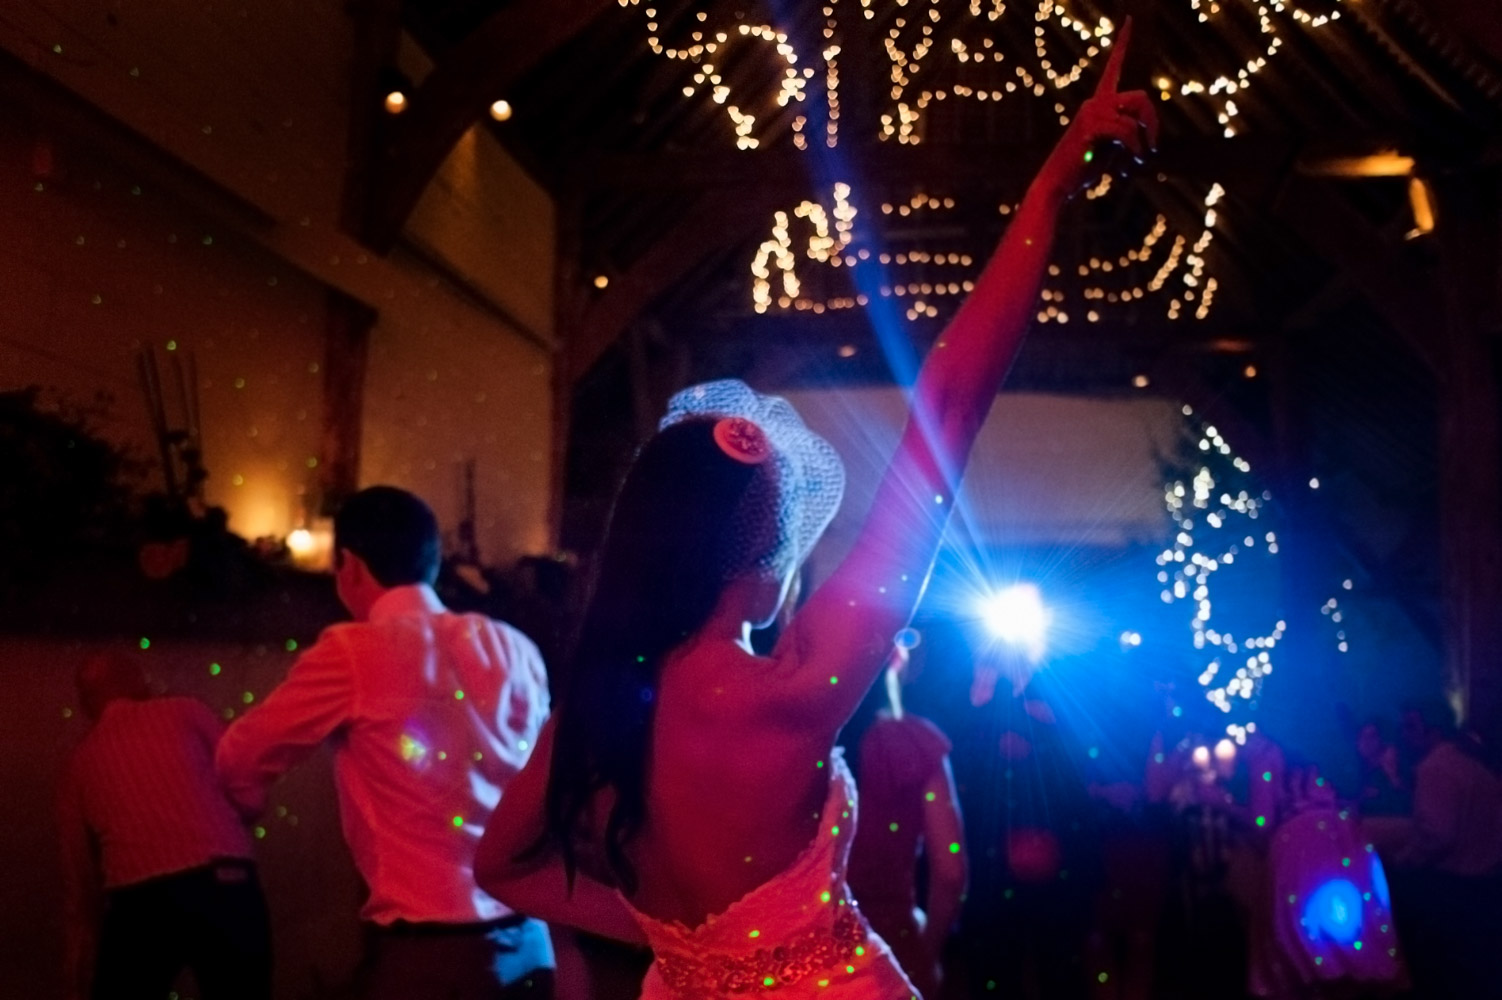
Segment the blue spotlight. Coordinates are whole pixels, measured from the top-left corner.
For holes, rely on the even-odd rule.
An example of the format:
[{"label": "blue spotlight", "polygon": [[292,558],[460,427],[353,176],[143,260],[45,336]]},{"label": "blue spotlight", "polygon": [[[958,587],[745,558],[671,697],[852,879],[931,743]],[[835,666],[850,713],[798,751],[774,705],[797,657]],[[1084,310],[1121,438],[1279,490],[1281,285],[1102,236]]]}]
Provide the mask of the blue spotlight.
[{"label": "blue spotlight", "polygon": [[989,631],[999,640],[1022,649],[1035,661],[1041,658],[1046,645],[1047,632],[1051,617],[1041,598],[1038,588],[1030,583],[1020,583],[982,597],[978,610]]}]

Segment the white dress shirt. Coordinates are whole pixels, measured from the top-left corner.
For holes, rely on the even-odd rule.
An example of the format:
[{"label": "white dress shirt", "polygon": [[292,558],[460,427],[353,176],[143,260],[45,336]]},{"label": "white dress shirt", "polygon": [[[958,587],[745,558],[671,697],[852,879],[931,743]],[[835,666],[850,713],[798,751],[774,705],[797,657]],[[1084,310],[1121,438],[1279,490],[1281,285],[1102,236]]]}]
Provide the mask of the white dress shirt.
[{"label": "white dress shirt", "polygon": [[218,746],[217,767],[230,797],[246,814],[264,810],[271,782],[327,739],[332,741],[343,830],[370,894],[360,916],[383,926],[396,921],[454,923],[488,921],[512,912],[476,886],[472,870],[476,846],[506,784],[525,764],[548,712],[549,698],[544,663],[535,645],[516,629],[480,615],[449,613],[426,584],[392,588],[373,605],[367,622],[332,626],[296,662],[284,683],[228,730]]}]

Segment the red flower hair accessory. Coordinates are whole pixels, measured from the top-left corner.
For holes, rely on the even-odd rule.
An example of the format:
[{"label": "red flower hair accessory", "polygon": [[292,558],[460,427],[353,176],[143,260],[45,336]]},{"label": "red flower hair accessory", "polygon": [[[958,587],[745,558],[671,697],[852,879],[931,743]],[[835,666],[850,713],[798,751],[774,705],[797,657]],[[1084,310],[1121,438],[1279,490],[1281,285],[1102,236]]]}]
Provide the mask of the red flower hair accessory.
[{"label": "red flower hair accessory", "polygon": [[743,464],[758,465],[767,461],[771,453],[770,443],[762,429],[750,420],[742,417],[728,417],[720,420],[715,424],[713,431],[714,440],[727,455]]}]

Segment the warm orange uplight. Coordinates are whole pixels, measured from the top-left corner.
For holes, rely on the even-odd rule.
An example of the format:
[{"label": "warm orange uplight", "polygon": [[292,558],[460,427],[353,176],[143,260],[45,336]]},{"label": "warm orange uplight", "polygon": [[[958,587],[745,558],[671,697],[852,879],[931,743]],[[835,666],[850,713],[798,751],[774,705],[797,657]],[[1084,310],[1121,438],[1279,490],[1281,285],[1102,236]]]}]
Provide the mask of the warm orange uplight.
[{"label": "warm orange uplight", "polygon": [[1427,181],[1417,177],[1411,177],[1409,183],[1409,198],[1414,220],[1414,227],[1407,235],[1410,239],[1430,233],[1435,229],[1436,221],[1432,192]]},{"label": "warm orange uplight", "polygon": [[393,114],[400,114],[406,109],[407,103],[407,97],[401,90],[392,90],[386,96],[384,102],[384,106],[387,112]]},{"label": "warm orange uplight", "polygon": [[1144,374],[1139,374],[1133,377],[1132,384],[1138,388],[1145,388],[1149,386],[1150,382],[1149,377]]},{"label": "warm orange uplight", "polygon": [[512,116],[513,110],[508,101],[502,99],[494,102],[490,107],[490,114],[493,119],[498,122],[503,122],[509,120]]},{"label": "warm orange uplight", "polygon": [[858,349],[852,344],[845,344],[840,347],[837,352],[839,357],[848,359],[856,355]]},{"label": "warm orange uplight", "polygon": [[1304,165],[1305,172],[1317,176],[1356,178],[1390,177],[1411,176],[1415,163],[1413,157],[1401,154],[1393,149],[1368,155],[1348,157],[1333,157],[1310,161]]},{"label": "warm orange uplight", "polygon": [[594,287],[602,290],[608,287],[609,279],[607,275],[603,274],[598,274],[593,280]]}]

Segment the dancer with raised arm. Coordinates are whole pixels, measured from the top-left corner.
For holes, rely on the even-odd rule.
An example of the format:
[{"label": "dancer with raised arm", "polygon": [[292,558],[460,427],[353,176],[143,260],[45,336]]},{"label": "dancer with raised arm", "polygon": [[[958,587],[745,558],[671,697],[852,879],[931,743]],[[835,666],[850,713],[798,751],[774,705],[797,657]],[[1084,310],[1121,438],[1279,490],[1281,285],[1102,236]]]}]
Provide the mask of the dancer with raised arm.
[{"label": "dancer with raised arm", "polygon": [[1114,141],[1141,158],[1157,135],[1153,109],[1145,93],[1116,93],[1127,36],[1123,29],[1099,85],[1051,153],[973,291],[931,351],[913,390],[913,412],[851,554],[795,617],[768,658],[752,655],[749,632],[774,618],[802,561],[834,513],[843,489],[843,469],[830,446],[807,429],[789,405],[730,380],[693,387],[675,397],[658,433],[641,448],[616,502],[596,581],[553,718],[486,831],[475,862],[479,884],[514,908],[558,923],[650,944],[656,957],[641,994],[652,1000],[708,998],[776,989],[781,996],[904,1000],[918,993],[857,911],[845,881],[845,865],[856,818],[855,787],[833,741],[875,678],[921,595],[970,449],[1027,328],[1062,204],[1094,177],[1091,148]]}]

